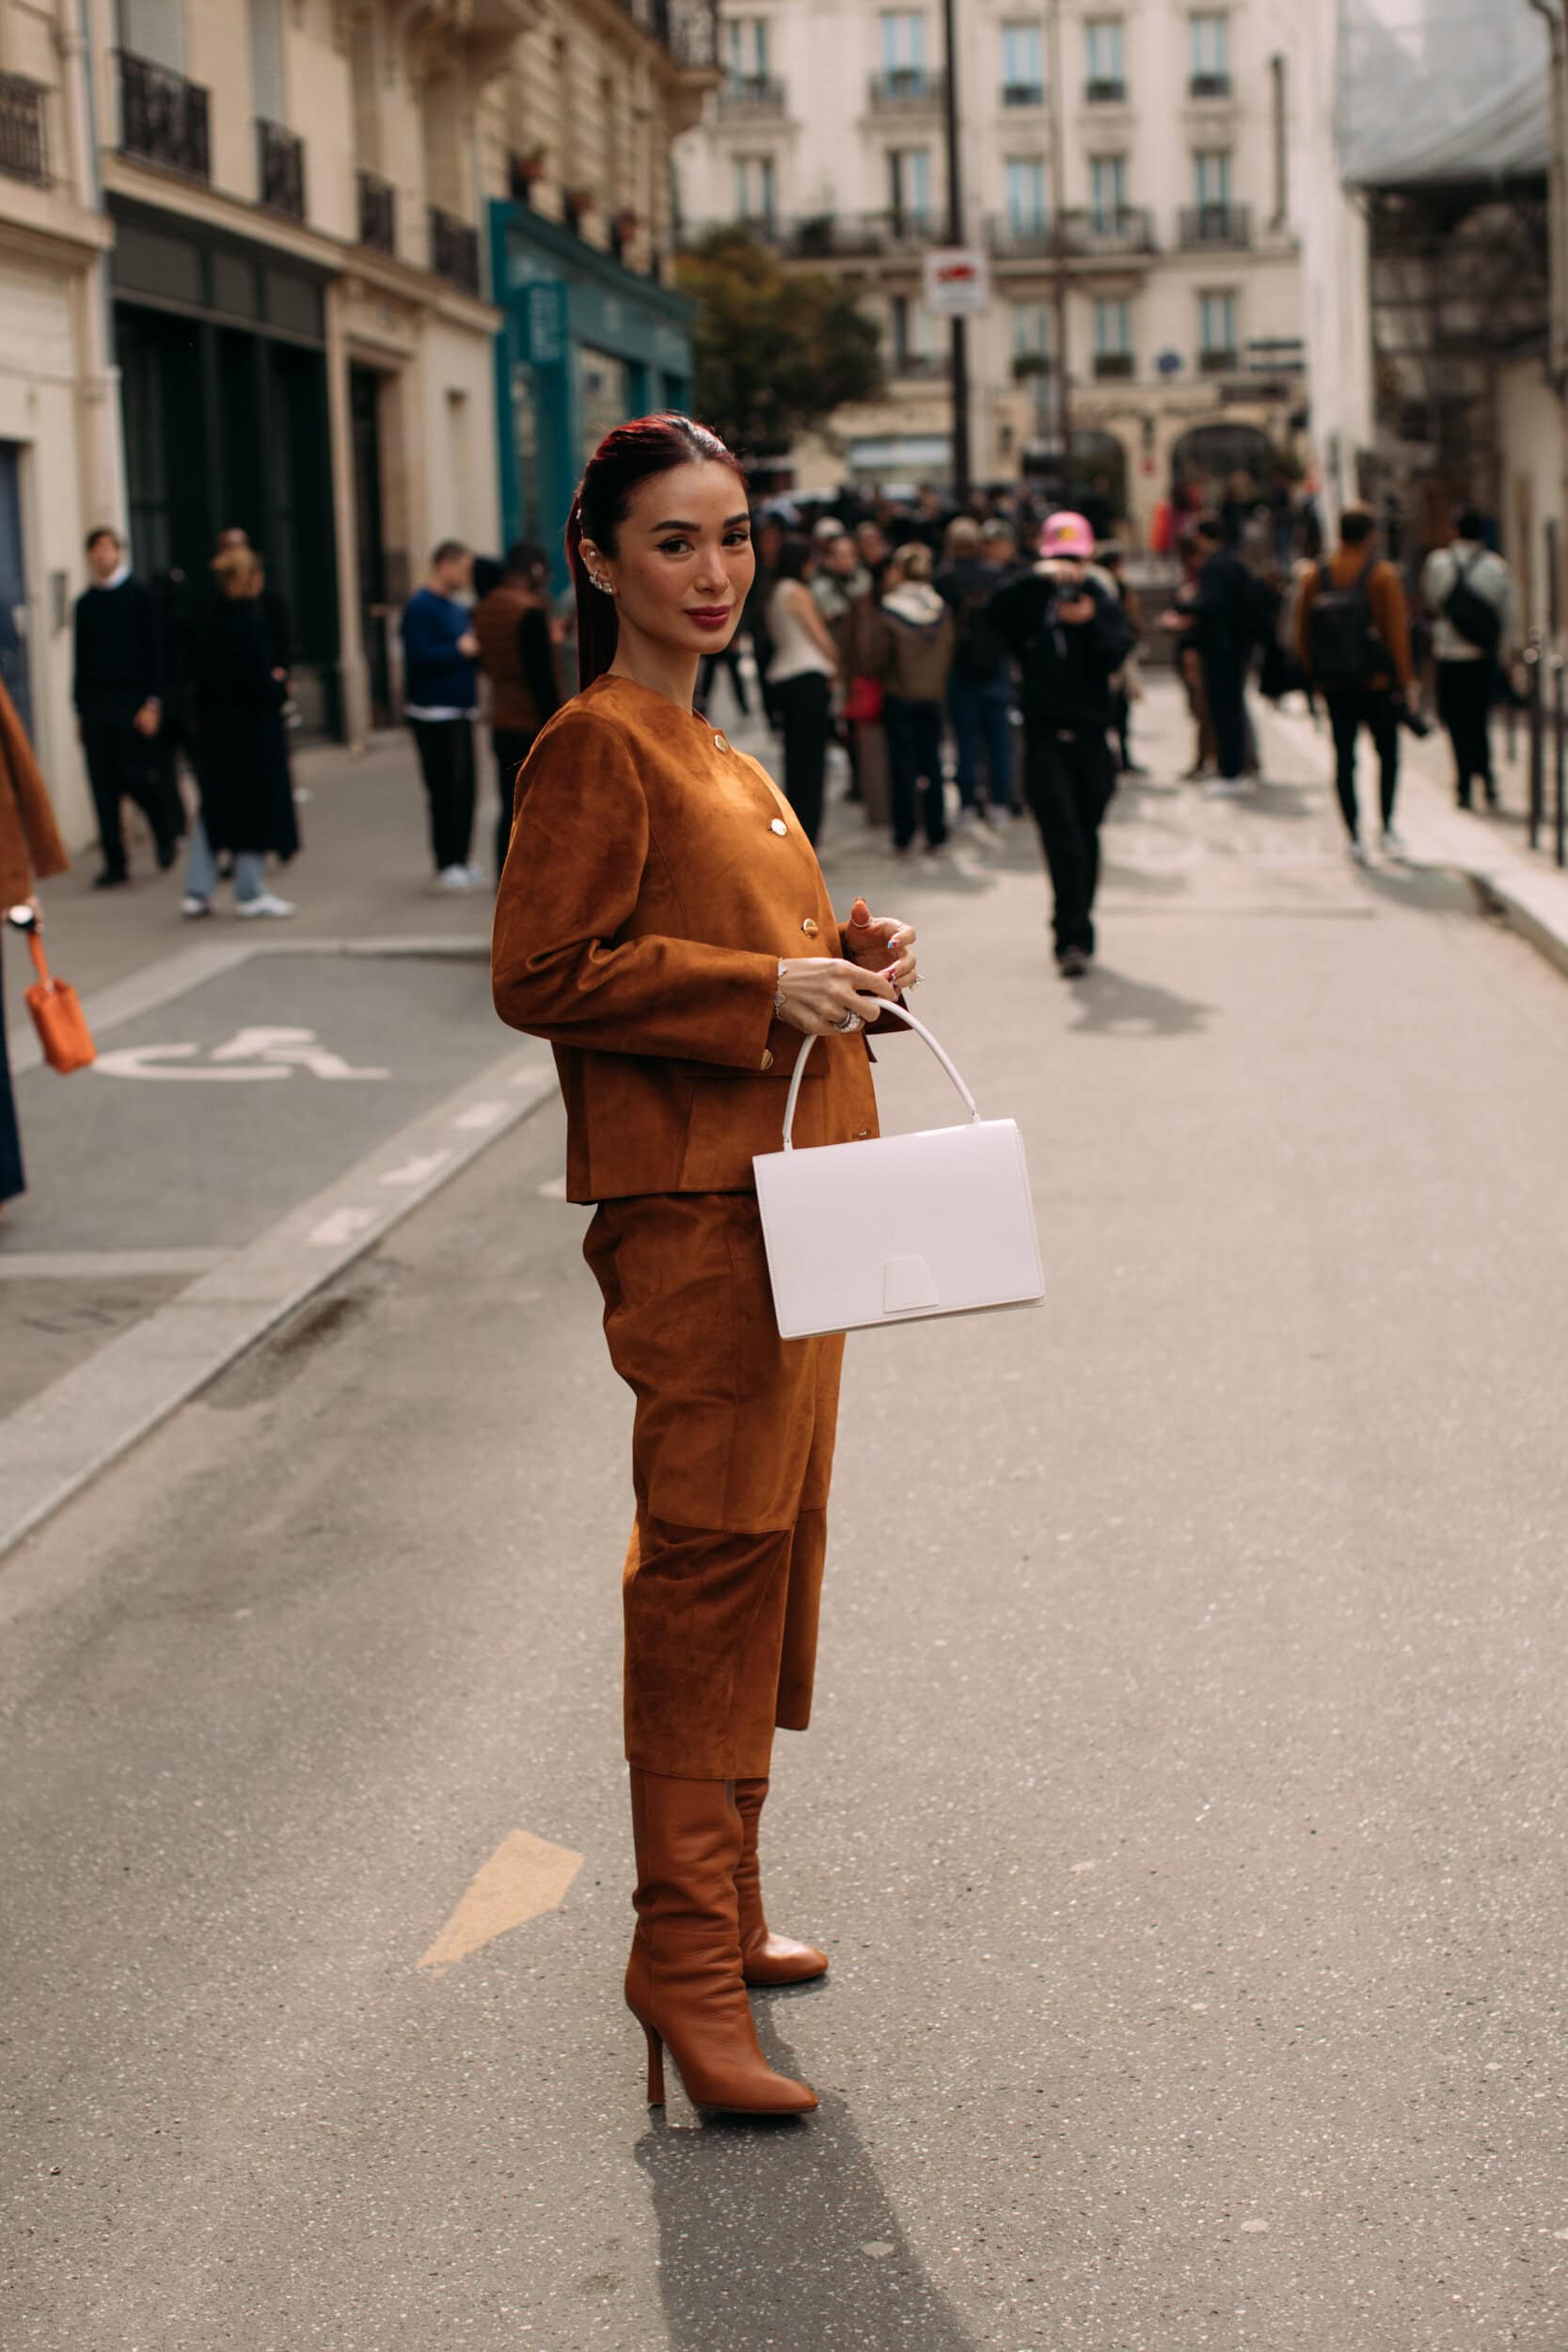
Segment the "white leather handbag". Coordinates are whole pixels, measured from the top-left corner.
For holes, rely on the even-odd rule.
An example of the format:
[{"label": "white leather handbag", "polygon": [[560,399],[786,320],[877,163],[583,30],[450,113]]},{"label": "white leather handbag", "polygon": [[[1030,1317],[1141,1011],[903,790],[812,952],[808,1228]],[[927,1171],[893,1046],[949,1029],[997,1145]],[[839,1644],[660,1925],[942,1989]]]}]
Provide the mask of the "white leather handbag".
[{"label": "white leather handbag", "polygon": [[752,1162],[779,1331],[786,1339],[1037,1302],[1044,1292],[1022,1139],[1013,1120],[984,1120],[959,1072],[933,1035],[905,1009],[887,1003],[881,1013],[905,1021],[938,1057],[970,1112],[968,1124],[802,1150],[794,1148],[793,1127],[801,1083],[814,1041],[808,1035],[795,1065],[785,1109],[783,1151],[754,1156]]}]

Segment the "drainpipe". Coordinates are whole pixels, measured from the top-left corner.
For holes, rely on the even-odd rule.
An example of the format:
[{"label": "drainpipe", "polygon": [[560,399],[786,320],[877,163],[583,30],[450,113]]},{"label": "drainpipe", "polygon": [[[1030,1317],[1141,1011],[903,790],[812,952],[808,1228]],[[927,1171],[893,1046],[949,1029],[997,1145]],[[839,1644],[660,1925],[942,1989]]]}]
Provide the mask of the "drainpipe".
[{"label": "drainpipe", "polygon": [[[1548,379],[1562,410],[1568,389],[1568,39],[1564,0],[1530,0],[1530,5],[1548,25],[1551,54],[1551,145],[1548,200],[1550,294]],[[1557,535],[1559,578],[1553,584],[1553,603],[1558,613],[1568,613],[1568,412],[1560,416],[1560,513]]]}]

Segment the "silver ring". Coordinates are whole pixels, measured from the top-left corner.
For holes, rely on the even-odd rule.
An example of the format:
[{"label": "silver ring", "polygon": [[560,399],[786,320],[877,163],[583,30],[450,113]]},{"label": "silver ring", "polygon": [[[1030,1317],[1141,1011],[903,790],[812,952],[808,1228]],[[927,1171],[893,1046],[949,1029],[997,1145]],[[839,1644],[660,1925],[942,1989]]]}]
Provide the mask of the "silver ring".
[{"label": "silver ring", "polygon": [[839,1033],[851,1034],[863,1028],[863,1018],[851,1009],[842,1022],[834,1025]]}]

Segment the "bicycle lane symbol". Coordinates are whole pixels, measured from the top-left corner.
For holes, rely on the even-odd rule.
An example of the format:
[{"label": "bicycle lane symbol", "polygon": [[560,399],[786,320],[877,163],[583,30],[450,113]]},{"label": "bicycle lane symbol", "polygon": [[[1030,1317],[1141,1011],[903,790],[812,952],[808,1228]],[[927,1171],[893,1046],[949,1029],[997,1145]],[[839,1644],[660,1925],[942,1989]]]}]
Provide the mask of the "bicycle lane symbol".
[{"label": "bicycle lane symbol", "polygon": [[242,1029],[200,1062],[201,1047],[188,1042],[124,1048],[99,1055],[93,1067],[100,1074],[141,1080],[212,1083],[283,1080],[299,1070],[325,1081],[386,1081],[392,1074],[387,1068],[356,1068],[320,1042],[317,1031],[300,1028],[253,1027]]}]

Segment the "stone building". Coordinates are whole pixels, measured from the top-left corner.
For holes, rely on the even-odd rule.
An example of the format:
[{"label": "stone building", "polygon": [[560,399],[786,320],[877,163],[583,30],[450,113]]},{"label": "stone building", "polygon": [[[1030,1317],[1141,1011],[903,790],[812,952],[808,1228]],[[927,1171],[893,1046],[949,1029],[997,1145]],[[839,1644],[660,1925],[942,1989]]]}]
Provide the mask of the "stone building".
[{"label": "stone building", "polygon": [[[1306,401],[1302,271],[1295,202],[1296,44],[1308,37],[1323,0],[1291,10],[1282,0],[1055,0],[1048,9],[1007,0],[956,0],[963,242],[988,255],[991,305],[970,327],[973,475],[982,483],[1054,460],[1060,437],[1059,371],[1065,358],[1075,472],[1103,472],[1141,525],[1183,462],[1211,472],[1289,440]],[[835,417],[830,439],[797,452],[797,477],[804,487],[850,479],[909,482],[947,472],[950,414],[946,330],[922,306],[924,253],[949,241],[942,24],[935,0],[887,8],[827,0],[725,0],[721,39],[726,80],[677,152],[686,233],[739,218],[791,257],[842,269],[881,325],[890,382],[883,402]],[[1066,319],[1066,354],[1055,349],[1059,287]]]}]

